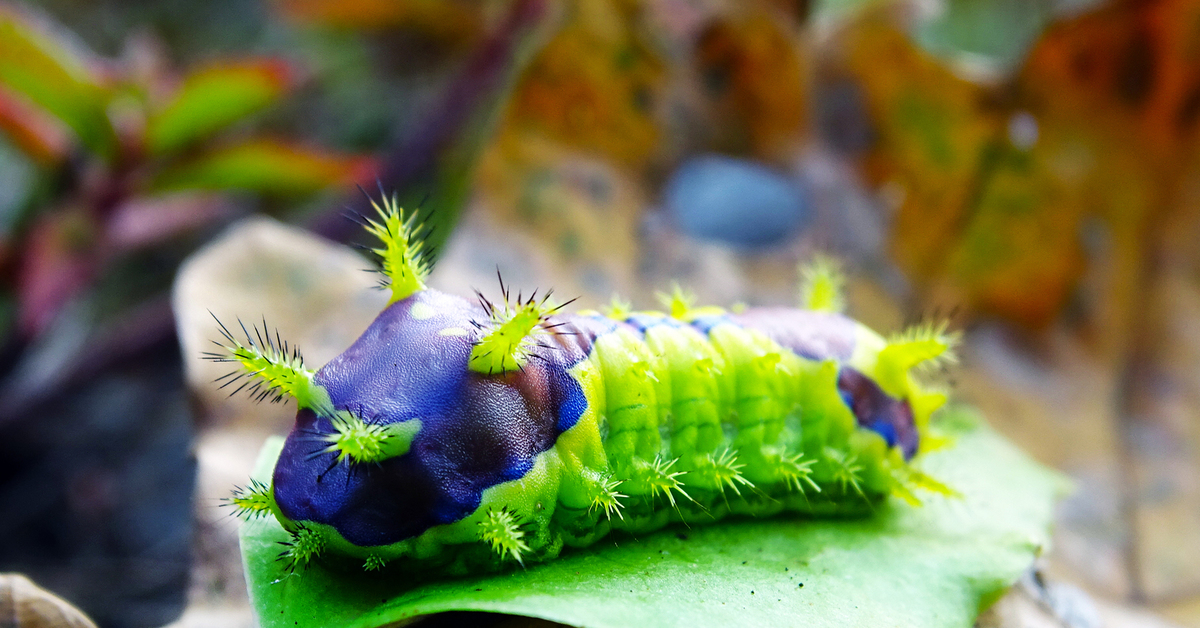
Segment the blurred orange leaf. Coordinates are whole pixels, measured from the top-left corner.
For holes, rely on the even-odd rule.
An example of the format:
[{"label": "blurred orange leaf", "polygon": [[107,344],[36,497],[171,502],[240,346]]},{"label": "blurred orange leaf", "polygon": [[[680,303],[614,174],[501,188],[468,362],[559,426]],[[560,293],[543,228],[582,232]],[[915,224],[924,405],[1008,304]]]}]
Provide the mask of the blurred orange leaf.
[{"label": "blurred orange leaf", "polygon": [[742,11],[716,20],[703,31],[696,45],[694,60],[703,79],[706,94],[714,101],[719,117],[715,132],[730,138],[724,142],[732,150],[741,152],[749,148],[752,153],[761,157],[786,160],[795,149],[804,126],[807,103],[805,89],[805,67],[800,40],[795,34],[796,25],[781,21],[777,13],[761,6],[749,5]]},{"label": "blurred orange leaf", "polygon": [[1112,271],[1110,301],[1118,303],[1137,280],[1137,261],[1143,254],[1145,226],[1163,209],[1163,200],[1179,177],[1183,154],[1195,149],[1200,113],[1200,35],[1200,4],[1183,0],[1112,4],[1055,23],[1030,51],[1026,64],[1007,88],[976,83],[956,76],[949,66],[920,51],[895,22],[880,12],[853,26],[843,39],[849,68],[864,87],[879,138],[867,162],[869,175],[900,201],[892,235],[893,253],[916,284],[940,298],[1033,327],[1045,325],[1059,315],[1095,258],[1083,234],[1106,247],[1103,263]]},{"label": "blurred orange leaf", "polygon": [[1200,4],[1191,0],[1165,0],[1135,3],[1115,3],[1055,25],[1030,54],[1029,61],[1020,78],[1024,95],[1037,107],[1068,116],[1104,117],[1103,127],[1116,123],[1153,158],[1169,160],[1168,166],[1179,164],[1171,155],[1177,154],[1181,141],[1195,141],[1200,121],[1200,22]]},{"label": "blurred orange leaf", "polygon": [[163,171],[153,180],[151,187],[156,190],[199,189],[219,190],[233,188],[281,195],[304,194],[315,192],[327,187],[368,180],[374,176],[375,160],[357,155],[338,154],[279,141],[263,139],[251,141],[217,150]]},{"label": "blurred orange leaf", "polygon": [[571,3],[570,21],[552,38],[534,59],[516,87],[511,106],[502,127],[501,136],[510,136],[516,142],[524,141],[516,131],[524,131],[634,166],[642,164],[658,149],[661,135],[657,113],[665,85],[665,69],[663,60],[656,50],[647,44],[639,26],[640,14],[635,4],[610,0]]},{"label": "blurred orange leaf", "polygon": [[1050,166],[1050,160],[1061,156],[1062,143],[1044,140],[1031,150],[1008,146],[996,149],[996,155],[988,159],[980,179],[977,195],[955,240],[945,243],[948,254],[942,271],[962,292],[974,309],[1000,315],[1028,326],[1037,327],[1053,319],[1061,309],[1085,268],[1080,226],[1086,210],[1085,200],[1074,182],[1060,177]]},{"label": "blurred orange leaf", "polygon": [[151,152],[160,154],[177,150],[207,137],[217,131],[273,104],[293,86],[295,72],[281,59],[257,59],[219,64],[195,72],[188,76],[176,92],[170,103],[151,117],[147,130],[147,144]]},{"label": "blurred orange leaf", "polygon": [[110,94],[93,71],[94,64],[64,43],[56,40],[48,29],[34,23],[10,8],[0,6],[0,83],[56,116],[72,129],[84,145],[102,156],[110,156],[115,146],[115,136],[106,112]]},{"label": "blurred orange leaf", "polygon": [[877,139],[865,165],[870,181],[883,187],[898,206],[892,235],[893,253],[901,267],[921,284],[943,270],[948,244],[958,237],[965,222],[983,157],[1000,135],[1003,119],[983,106],[985,93],[981,87],[955,75],[944,63],[916,46],[888,11],[873,11],[848,27],[837,43],[844,52],[844,70],[862,86]]},{"label": "blurred orange leaf", "polygon": [[[1103,257],[1092,260],[1105,269],[1106,293],[1102,312],[1139,311],[1144,305],[1134,301],[1145,276],[1141,266],[1157,252],[1146,250],[1161,218],[1170,211],[1170,200],[1186,172],[1187,156],[1196,150],[1200,124],[1200,4],[1189,0],[1161,0],[1135,3],[1112,3],[1053,25],[1031,52],[1018,80],[1020,104],[1037,116],[1042,135],[1035,152],[1042,153],[1040,167],[1053,172],[1082,206],[1074,225],[1065,222],[1060,229],[1077,234],[1085,225],[1103,247]],[[1042,212],[1067,214],[1067,205],[1045,199]],[[1079,248],[1077,235],[1072,237],[1074,248]]]},{"label": "blurred orange leaf", "polygon": [[0,86],[0,130],[4,131],[15,145],[33,159],[45,166],[56,163],[65,157],[70,145],[69,132],[61,122],[24,98]]},{"label": "blurred orange leaf", "polygon": [[378,29],[400,26],[409,26],[433,35],[450,39],[466,39],[479,34],[482,26],[482,3],[466,0],[344,0],[336,2],[325,0],[275,0],[280,12],[293,20],[320,23],[347,28]]},{"label": "blurred orange leaf", "polygon": [[867,160],[867,173],[899,205],[891,235],[893,255],[919,288],[942,304],[964,305],[968,311],[987,312],[1036,328],[1057,316],[1085,269],[1079,228],[1086,211],[1081,179],[1054,170],[1055,165],[1071,159],[1078,145],[1076,138],[1040,127],[1046,120],[999,103],[995,89],[963,78],[944,62],[915,45],[892,14],[881,11],[868,14],[845,34],[847,66],[864,88],[878,138]]}]

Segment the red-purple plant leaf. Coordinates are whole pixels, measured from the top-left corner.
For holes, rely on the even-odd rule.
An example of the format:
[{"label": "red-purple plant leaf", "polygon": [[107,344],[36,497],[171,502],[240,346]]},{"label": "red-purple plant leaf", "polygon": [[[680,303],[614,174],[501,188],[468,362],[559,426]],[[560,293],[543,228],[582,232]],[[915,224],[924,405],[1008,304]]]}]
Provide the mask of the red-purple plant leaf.
[{"label": "red-purple plant leaf", "polygon": [[154,244],[174,236],[228,217],[232,209],[227,199],[220,194],[200,192],[182,192],[155,196],[133,198],[121,204],[114,210],[105,226],[104,241],[108,250],[119,251],[134,249]]},{"label": "red-purple plant leaf", "polygon": [[57,163],[65,157],[71,143],[69,131],[61,122],[24,98],[8,89],[0,86],[0,128],[19,149],[36,162],[45,165]]},{"label": "red-purple plant leaf", "polygon": [[75,207],[63,211],[47,214],[32,227],[25,243],[18,278],[19,311],[17,324],[19,333],[26,338],[36,337],[50,325],[64,304],[90,284],[99,265],[95,226],[86,213]]}]

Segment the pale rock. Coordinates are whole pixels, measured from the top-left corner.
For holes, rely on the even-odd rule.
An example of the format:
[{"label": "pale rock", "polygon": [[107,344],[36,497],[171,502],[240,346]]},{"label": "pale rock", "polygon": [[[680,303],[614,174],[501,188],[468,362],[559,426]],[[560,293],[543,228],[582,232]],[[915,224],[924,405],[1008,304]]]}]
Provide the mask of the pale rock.
[{"label": "pale rock", "polygon": [[273,431],[286,430],[294,414],[294,404],[257,404],[245,394],[228,396],[238,384],[220,391],[213,380],[235,369],[233,364],[201,360],[201,352],[219,350],[212,342],[221,339],[214,315],[240,336],[239,318],[248,327],[266,321],[272,332],[300,348],[307,367],[316,369],[349,347],[386,305],[387,293],[376,289],[380,276],[366,271],[373,268],[372,262],[350,249],[265,217],[250,217],[231,226],[225,233],[190,257],[181,267],[174,286],[173,303],[187,381],[210,419]]}]

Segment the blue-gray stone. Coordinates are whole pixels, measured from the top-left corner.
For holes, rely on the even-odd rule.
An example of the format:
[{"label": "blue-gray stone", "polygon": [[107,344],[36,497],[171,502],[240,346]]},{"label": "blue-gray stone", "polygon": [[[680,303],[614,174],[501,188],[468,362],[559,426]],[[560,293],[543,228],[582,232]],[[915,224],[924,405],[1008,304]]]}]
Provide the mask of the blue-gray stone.
[{"label": "blue-gray stone", "polygon": [[663,205],[672,223],[681,231],[699,239],[714,240],[742,247],[766,247],[782,243],[799,231],[807,221],[809,212],[804,192],[799,183],[757,162],[716,155],[705,155],[685,161],[673,174],[664,188]]}]

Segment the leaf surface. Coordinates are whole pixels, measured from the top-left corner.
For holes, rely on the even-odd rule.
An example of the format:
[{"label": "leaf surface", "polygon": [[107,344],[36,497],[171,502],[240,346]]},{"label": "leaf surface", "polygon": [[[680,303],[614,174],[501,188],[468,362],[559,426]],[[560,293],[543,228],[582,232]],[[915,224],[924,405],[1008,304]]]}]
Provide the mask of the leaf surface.
[{"label": "leaf surface", "polygon": [[[287,534],[272,520],[247,521],[241,528],[242,551],[252,600],[263,628],[344,626],[374,628],[444,611],[484,611],[536,617],[588,628],[635,626],[804,626],[808,627],[875,626],[970,627],[981,610],[1002,595],[1047,544],[1054,501],[1066,488],[1061,476],[1038,465],[966,410],[954,409],[940,422],[956,431],[956,446],[929,454],[922,469],[962,493],[961,499],[925,494],[925,506],[914,508],[894,499],[869,518],[857,520],[817,520],[792,517],[726,521],[712,526],[674,527],[638,538],[614,534],[584,550],[567,551],[557,560],[508,573],[411,584],[331,571],[318,564],[301,573],[289,574],[277,558]],[[267,479],[283,440],[270,439],[260,455],[256,478]]]}]

